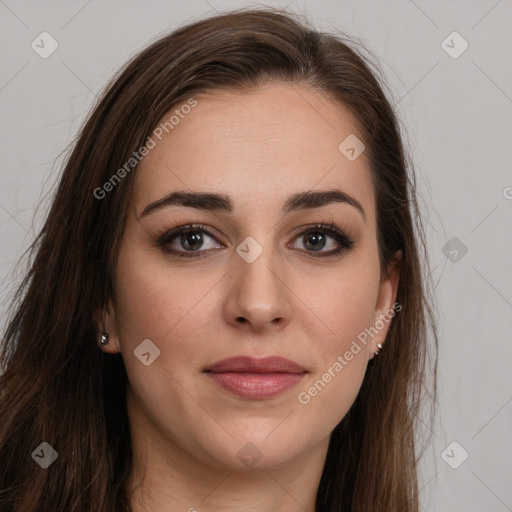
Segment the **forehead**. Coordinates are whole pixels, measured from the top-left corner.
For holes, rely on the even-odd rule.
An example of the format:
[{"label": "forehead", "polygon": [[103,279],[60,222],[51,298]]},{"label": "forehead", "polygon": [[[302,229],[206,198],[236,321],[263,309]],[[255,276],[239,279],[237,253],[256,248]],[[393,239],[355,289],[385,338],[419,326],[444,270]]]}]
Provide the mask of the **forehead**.
[{"label": "forehead", "polygon": [[135,177],[134,201],[138,213],[147,204],[177,189],[181,190],[221,192],[233,197],[235,213],[238,207],[250,205],[280,209],[288,195],[313,189],[337,188],[357,198],[363,205],[370,219],[374,217],[374,194],[369,165],[365,152],[351,162],[338,147],[349,136],[364,141],[356,119],[347,108],[331,100],[325,95],[306,86],[282,83],[271,83],[243,93],[217,90],[192,96],[197,103],[193,108],[180,110],[180,103],[162,118],[160,127],[175,113],[172,124],[167,123],[167,130],[161,130],[160,138],[152,136],[156,144],[142,160]]}]

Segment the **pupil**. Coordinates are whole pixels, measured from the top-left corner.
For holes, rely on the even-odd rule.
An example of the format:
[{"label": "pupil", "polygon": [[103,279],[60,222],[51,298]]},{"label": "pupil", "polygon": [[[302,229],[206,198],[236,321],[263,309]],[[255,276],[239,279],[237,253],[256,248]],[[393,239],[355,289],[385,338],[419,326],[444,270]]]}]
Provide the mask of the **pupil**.
[{"label": "pupil", "polygon": [[185,248],[193,249],[199,249],[202,244],[202,237],[201,233],[195,232],[188,233],[182,234],[181,241]]},{"label": "pupil", "polygon": [[[322,241],[321,238],[325,236],[321,233],[313,233],[315,234],[310,234],[306,235],[306,240],[307,240],[306,244],[305,244],[307,248],[312,248],[313,250],[317,250],[322,249],[325,245],[325,240],[324,238],[323,243],[320,247],[316,246],[315,248],[315,243],[318,243],[318,241]],[[313,244],[309,244],[309,240],[313,240]],[[309,246],[313,245],[312,246],[314,247],[307,247]]]}]

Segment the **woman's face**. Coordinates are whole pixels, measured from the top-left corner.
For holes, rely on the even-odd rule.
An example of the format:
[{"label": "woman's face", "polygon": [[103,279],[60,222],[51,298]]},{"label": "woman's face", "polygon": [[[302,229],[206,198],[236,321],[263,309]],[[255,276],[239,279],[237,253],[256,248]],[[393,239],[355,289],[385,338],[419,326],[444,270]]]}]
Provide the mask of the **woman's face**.
[{"label": "woman's face", "polygon": [[[104,350],[121,352],[129,376],[128,407],[132,427],[174,460],[191,460],[223,468],[275,467],[314,452],[325,454],[331,432],[345,415],[357,396],[369,361],[388,330],[390,320],[380,321],[394,305],[398,272],[381,282],[377,244],[375,198],[368,161],[361,145],[362,136],[350,112],[305,86],[273,83],[246,93],[219,91],[193,96],[198,103],[163,132],[139,166],[116,269],[116,297],[106,325],[112,340]],[[291,364],[263,364],[257,360],[272,357],[286,358]],[[171,195],[179,191],[185,194],[208,194],[183,202]],[[210,371],[215,363],[235,356],[254,359],[233,361]],[[195,225],[186,234],[168,232],[189,224]],[[376,324],[385,326],[369,336]]]}]

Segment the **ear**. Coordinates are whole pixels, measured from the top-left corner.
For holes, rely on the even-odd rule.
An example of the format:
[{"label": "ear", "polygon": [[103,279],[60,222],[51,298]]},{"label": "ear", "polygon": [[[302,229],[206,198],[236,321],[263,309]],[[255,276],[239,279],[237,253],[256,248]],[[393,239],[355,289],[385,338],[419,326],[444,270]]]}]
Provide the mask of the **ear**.
[{"label": "ear", "polygon": [[400,311],[401,305],[394,306],[396,299],[403,251],[399,250],[394,254],[392,262],[388,265],[387,274],[382,279],[379,288],[375,312],[372,325],[370,329],[374,335],[371,341],[369,355],[369,359],[375,358],[375,354],[379,349],[378,344],[384,345],[387,334],[393,317],[396,311]]},{"label": "ear", "polygon": [[[115,309],[110,299],[107,308],[101,310],[96,313],[95,318],[98,335],[97,341],[99,349],[104,352],[112,354],[120,352],[120,348]],[[100,340],[103,333],[108,334],[108,343],[105,345],[100,345]]]}]

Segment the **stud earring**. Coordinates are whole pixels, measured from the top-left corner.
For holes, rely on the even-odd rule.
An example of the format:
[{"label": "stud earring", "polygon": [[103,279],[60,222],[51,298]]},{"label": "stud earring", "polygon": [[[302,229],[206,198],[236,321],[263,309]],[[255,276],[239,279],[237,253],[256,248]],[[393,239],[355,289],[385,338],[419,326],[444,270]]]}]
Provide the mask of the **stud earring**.
[{"label": "stud earring", "polygon": [[104,345],[108,344],[109,340],[109,336],[107,332],[103,332],[101,336],[100,345],[104,346]]},{"label": "stud earring", "polygon": [[377,343],[377,348],[380,350],[375,351],[375,355],[378,355],[379,351],[383,348],[383,345],[381,343]]}]

